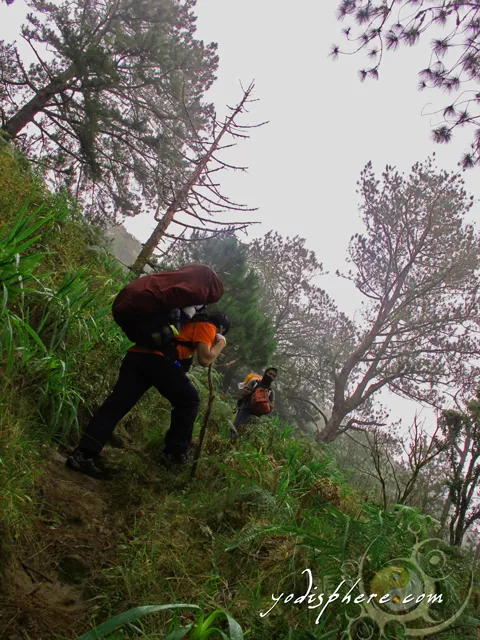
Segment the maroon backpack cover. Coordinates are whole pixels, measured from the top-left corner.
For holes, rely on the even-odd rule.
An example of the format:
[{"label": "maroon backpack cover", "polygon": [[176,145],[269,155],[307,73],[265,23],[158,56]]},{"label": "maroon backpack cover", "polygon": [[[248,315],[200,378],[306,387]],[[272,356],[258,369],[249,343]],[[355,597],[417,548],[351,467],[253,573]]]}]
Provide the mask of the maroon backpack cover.
[{"label": "maroon backpack cover", "polygon": [[218,301],[224,293],[224,287],[217,275],[209,266],[201,264],[193,264],[174,271],[150,274],[139,278],[130,283],[122,289],[115,299],[112,308],[114,319],[120,326],[129,325],[133,322],[141,322],[147,318],[168,310],[190,306],[211,304]]}]

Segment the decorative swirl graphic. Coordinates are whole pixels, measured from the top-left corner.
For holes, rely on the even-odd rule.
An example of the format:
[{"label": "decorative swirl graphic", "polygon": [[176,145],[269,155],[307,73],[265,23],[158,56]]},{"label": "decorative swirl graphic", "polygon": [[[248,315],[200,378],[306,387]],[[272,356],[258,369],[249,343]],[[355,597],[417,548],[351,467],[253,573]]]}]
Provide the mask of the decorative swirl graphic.
[{"label": "decorative swirl graphic", "polygon": [[[348,582],[357,581],[360,594],[369,594],[365,601],[358,603],[361,612],[355,617],[347,616],[348,626],[342,635],[342,640],[377,640],[388,639],[393,631],[402,628],[402,637],[423,638],[440,632],[452,625],[462,614],[472,593],[473,585],[473,570],[471,574],[468,593],[464,601],[456,613],[446,620],[438,619],[439,611],[431,608],[434,604],[443,602],[441,591],[437,591],[437,585],[445,581],[452,573],[446,574],[447,556],[439,549],[427,549],[425,546],[444,542],[434,537],[419,543],[418,538],[419,531],[409,529],[415,536],[416,543],[409,558],[396,558],[386,563],[372,575],[366,569],[369,559],[369,552],[376,540],[371,543],[359,563],[348,562],[342,566],[342,575]],[[357,574],[352,581],[352,572],[356,565]]]}]

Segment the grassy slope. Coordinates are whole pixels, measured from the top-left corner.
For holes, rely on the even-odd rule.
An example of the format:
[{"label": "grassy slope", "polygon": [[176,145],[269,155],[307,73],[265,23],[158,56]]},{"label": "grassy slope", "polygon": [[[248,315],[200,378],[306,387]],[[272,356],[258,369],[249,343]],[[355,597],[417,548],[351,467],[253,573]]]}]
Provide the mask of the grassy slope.
[{"label": "grassy slope", "polygon": [[[216,397],[205,454],[194,482],[185,475],[174,476],[158,467],[157,460],[169,416],[168,403],[151,392],[123,423],[121,448],[106,448],[105,458],[112,470],[111,479],[103,483],[68,472],[63,466],[65,447],[71,444],[112,385],[126,343],[109,317],[111,301],[125,278],[109,255],[98,250],[99,236],[83,222],[73,203],[47,193],[41,178],[33,176],[29,164],[6,146],[0,146],[0,286],[9,296],[0,313],[0,452],[2,585],[0,595],[0,630],[31,639],[72,638],[109,617],[136,605],[180,602],[197,604],[208,613],[218,608],[228,609],[252,638],[307,638],[307,628],[318,637],[338,637],[346,627],[345,614],[358,615],[359,607],[331,604],[316,626],[317,609],[281,604],[263,619],[258,613],[270,609],[272,594],[304,593],[306,581],[301,571],[311,567],[319,589],[331,593],[341,580],[342,570],[369,550],[369,563],[378,567],[394,558],[410,556],[413,546],[412,525],[427,534],[429,521],[411,509],[386,513],[371,505],[362,505],[360,498],[344,481],[333,459],[309,442],[291,437],[290,431],[266,419],[234,448],[224,438],[232,415],[231,399]],[[442,618],[457,610],[467,592],[467,563],[458,551],[446,548],[446,557],[454,572],[440,587],[447,604],[437,610]],[[195,613],[157,613],[116,637],[160,637],[168,625],[194,620]],[[191,376],[201,392],[204,412],[207,394],[205,370],[195,369]],[[473,630],[466,627],[437,636],[448,639],[474,637]],[[29,203],[15,237],[6,238],[27,199]],[[23,284],[11,275],[23,270]],[[28,234],[36,222],[43,221],[36,232]],[[473,603],[467,613],[479,617]],[[36,240],[24,248],[25,238]]]}]

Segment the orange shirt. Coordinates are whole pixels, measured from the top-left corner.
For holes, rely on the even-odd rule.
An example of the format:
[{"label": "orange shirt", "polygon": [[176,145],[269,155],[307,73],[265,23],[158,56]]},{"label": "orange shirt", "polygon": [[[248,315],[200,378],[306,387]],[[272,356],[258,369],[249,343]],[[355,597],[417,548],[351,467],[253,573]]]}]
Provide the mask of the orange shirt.
[{"label": "orange shirt", "polygon": [[[176,339],[179,342],[192,342],[196,344],[201,343],[207,344],[210,348],[213,346],[217,331],[216,326],[208,322],[187,322],[182,327],[179,334]],[[196,347],[184,346],[178,343],[176,347],[177,353],[178,360],[184,360],[194,355]],[[163,356],[164,354],[160,351],[153,350],[135,345],[129,349],[129,351],[138,352],[152,353]]]}]

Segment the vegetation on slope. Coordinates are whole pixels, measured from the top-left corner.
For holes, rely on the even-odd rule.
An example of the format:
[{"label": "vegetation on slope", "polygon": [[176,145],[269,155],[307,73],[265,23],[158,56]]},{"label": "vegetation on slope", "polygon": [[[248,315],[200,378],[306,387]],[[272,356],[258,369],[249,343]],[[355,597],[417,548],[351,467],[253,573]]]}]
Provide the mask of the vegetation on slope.
[{"label": "vegetation on slope", "polygon": [[[317,593],[332,594],[343,579],[355,583],[361,573],[368,589],[391,589],[393,559],[411,559],[416,542],[434,535],[436,521],[405,505],[382,511],[347,484],[327,446],[320,447],[273,418],[263,418],[233,446],[227,439],[235,400],[221,393],[219,376],[215,377],[217,392],[203,456],[195,481],[186,473],[174,475],[157,465],[163,436],[169,421],[169,405],[152,390],[124,421],[113,444],[104,451],[111,476],[104,483],[72,473],[64,467],[64,455],[112,385],[122,356],[128,344],[110,317],[111,302],[127,277],[103,245],[100,232],[86,223],[74,202],[64,194],[51,194],[26,161],[7,144],[0,145],[0,345],[0,410],[1,556],[0,625],[6,638],[14,636],[39,640],[101,637],[88,630],[129,609],[147,605],[186,605],[153,612],[110,633],[109,638],[167,638],[242,637],[278,639],[339,638],[347,630],[352,638],[360,637],[368,623],[357,604],[333,600],[324,610],[319,600],[294,604],[293,599],[306,593],[310,568]],[[473,596],[468,561],[462,551],[437,541],[422,547],[427,566],[416,556],[407,581],[400,574],[398,589],[422,589],[414,580],[427,574],[444,603],[432,604],[429,611],[434,620],[447,620],[469,602],[461,617],[436,636],[448,640],[477,637],[478,603]],[[197,432],[206,407],[208,391],[205,369],[193,368],[191,377],[203,397]],[[389,637],[407,637],[395,622],[400,612],[385,609]],[[219,610],[233,616],[238,626],[223,613],[206,622],[207,615]],[[427,623],[419,615],[411,624],[418,630]]]}]

